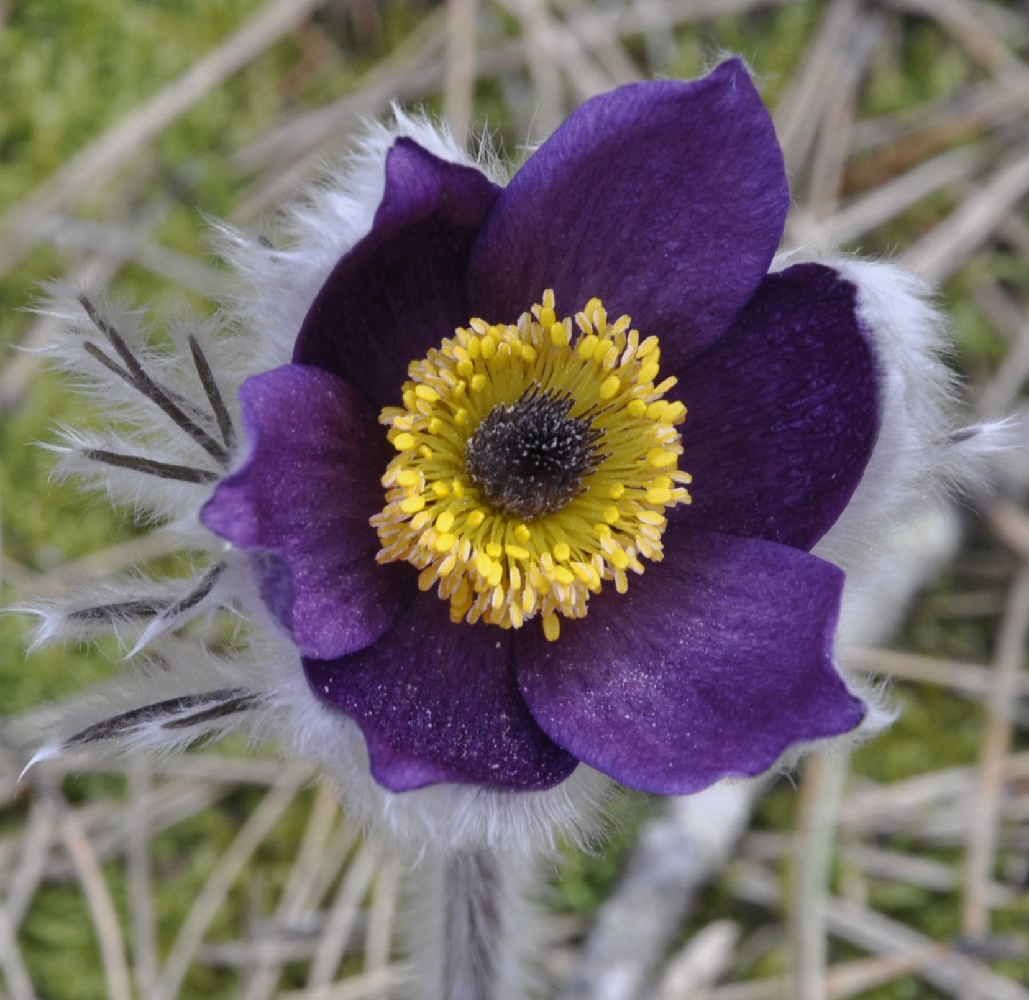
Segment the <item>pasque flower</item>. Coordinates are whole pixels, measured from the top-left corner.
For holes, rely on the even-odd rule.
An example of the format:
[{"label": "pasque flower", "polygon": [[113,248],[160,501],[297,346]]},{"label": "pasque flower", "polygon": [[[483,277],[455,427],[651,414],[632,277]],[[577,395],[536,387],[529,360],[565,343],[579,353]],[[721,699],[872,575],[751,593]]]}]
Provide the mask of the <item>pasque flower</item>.
[{"label": "pasque flower", "polygon": [[[113,628],[130,635],[134,652],[160,640],[161,663],[115,715],[46,745],[43,756],[86,744],[167,746],[250,719],[331,768],[360,814],[404,825],[406,837],[517,838],[567,817],[569,803],[595,786],[595,771],[648,792],[690,793],[724,777],[761,774],[791,751],[882,719],[833,663],[845,566],[933,475],[965,465],[990,433],[953,434],[946,370],[937,359],[940,322],[913,281],[890,267],[841,260],[783,265],[776,259],[790,197],[771,121],[742,63],[730,59],[700,81],[635,83],[587,102],[504,185],[428,125],[401,117],[396,131],[378,131],[350,173],[291,214],[292,242],[285,250],[226,231],[225,249],[246,282],[218,330],[174,330],[172,353],[149,349],[134,317],[85,296],[51,308],[86,336],[55,350],[64,365],[91,375],[117,413],[116,433],[69,433],[64,469],[95,475],[115,496],[172,523],[201,566],[188,590],[133,579],[41,612],[40,638]],[[192,617],[230,607],[250,619],[251,653],[213,654],[182,630]],[[444,806],[446,834],[399,800]]]},{"label": "pasque flower", "polygon": [[[445,133],[398,113],[395,128],[373,131],[349,167],[285,215],[286,245],[223,229],[222,247],[243,283],[212,324],[174,326],[164,347],[154,346],[135,314],[91,294],[54,291],[48,310],[73,331],[51,353],[95,395],[105,426],[66,432],[60,471],[86,476],[170,534],[196,566],[188,582],[144,572],[88,586],[69,601],[37,605],[37,641],[117,633],[142,667],[47,737],[35,760],[79,749],[168,749],[244,725],[322,763],[339,783],[347,813],[417,866],[411,924],[419,1000],[511,1000],[525,995],[522,965],[533,921],[517,922],[532,856],[561,834],[587,839],[610,779],[647,792],[692,793],[724,777],[758,775],[814,744],[880,726],[889,716],[834,663],[845,574],[937,479],[963,479],[997,440],[997,426],[957,427],[940,321],[918,283],[889,265],[777,256],[790,196],[771,120],[741,62],[730,60],[699,81],[632,84],[583,104],[505,185],[488,156],[471,161]],[[227,631],[225,611],[244,623]]]},{"label": "pasque flower", "polygon": [[832,666],[832,646],[843,580],[840,569],[807,553],[842,513],[875,445],[880,402],[874,353],[856,312],[854,287],[823,266],[806,263],[769,276],[789,202],[782,158],[767,114],[742,64],[728,61],[700,82],[642,83],[587,102],[500,189],[474,168],[446,162],[407,138],[396,141],[385,161],[385,189],[369,233],[335,265],[303,321],[290,364],[253,377],[240,390],[247,451],[241,468],[217,487],[200,518],[216,534],[255,554],[265,600],[301,650],[310,687],[326,704],[359,722],[375,778],[394,792],[438,782],[466,782],[529,790],[554,785],[583,761],[630,786],[658,792],[690,792],[727,775],[752,775],[770,767],[788,746],[853,730],[866,711]]}]

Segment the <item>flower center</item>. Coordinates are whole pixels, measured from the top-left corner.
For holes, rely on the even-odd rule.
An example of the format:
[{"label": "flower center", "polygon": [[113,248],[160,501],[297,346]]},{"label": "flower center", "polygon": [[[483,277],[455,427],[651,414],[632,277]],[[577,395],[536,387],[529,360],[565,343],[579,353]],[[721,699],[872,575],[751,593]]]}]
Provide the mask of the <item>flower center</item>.
[{"label": "flower center", "polygon": [[468,440],[465,450],[465,468],[471,484],[478,489],[487,505],[503,514],[531,521],[559,510],[578,493],[584,476],[595,468],[602,456],[595,446],[603,434],[588,417],[570,417],[573,398],[554,389],[544,391],[534,382],[522,397],[510,405],[499,404],[488,414]]},{"label": "flower center", "polygon": [[640,557],[660,561],[666,506],[689,502],[689,474],[677,470],[682,448],[677,426],[685,419],[685,406],[662,398],[676,383],[672,377],[657,384],[660,350],[655,336],[641,340],[627,315],[610,324],[601,302],[594,298],[573,318],[557,319],[550,291],[513,325],[491,325],[477,318],[412,365],[402,391],[403,407],[385,407],[380,418],[397,453],[383,476],[387,505],[372,520],[380,538],[379,562],[407,560],[420,569],[419,586],[425,591],[438,584],[439,595],[450,602],[452,620],[516,627],[539,614],[548,640],[559,638],[560,615],[583,617],[589,596],[609,580],[621,594],[628,588],[627,570],[643,573]]}]

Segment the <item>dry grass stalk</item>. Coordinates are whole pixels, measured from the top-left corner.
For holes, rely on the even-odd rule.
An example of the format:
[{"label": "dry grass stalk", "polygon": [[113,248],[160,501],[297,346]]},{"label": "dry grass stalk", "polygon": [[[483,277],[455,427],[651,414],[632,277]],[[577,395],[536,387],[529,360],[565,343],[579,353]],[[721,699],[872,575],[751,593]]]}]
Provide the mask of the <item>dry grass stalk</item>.
[{"label": "dry grass stalk", "polygon": [[[1023,567],[1016,577],[999,636],[994,679],[988,705],[989,715],[981,746],[978,771],[973,789],[966,861],[964,902],[962,916],[962,931],[971,938],[981,938],[989,933],[991,923],[989,890],[997,845],[999,815],[1004,783],[1004,765],[1012,735],[1011,707],[1015,702],[1029,631],[1029,567]],[[962,991],[962,1000],[978,1000],[980,993],[976,983],[970,980]]]},{"label": "dry grass stalk", "polygon": [[195,900],[178,933],[159,975],[150,1000],[173,1000],[179,993],[182,983],[199,948],[208,927],[242,869],[289,805],[306,778],[307,768],[284,767],[279,778],[230,844]]},{"label": "dry grass stalk", "polygon": [[444,89],[444,99],[447,121],[455,136],[461,141],[466,136],[471,120],[474,91],[476,60],[476,21],[478,9],[478,0],[448,0]]},{"label": "dry grass stalk", "polygon": [[[62,807],[58,815],[58,828],[83,890],[99,943],[101,959],[107,985],[108,1000],[132,1000],[132,987],[121,924],[97,855],[86,832],[73,811]],[[56,790],[50,793],[56,798],[58,794]]]}]

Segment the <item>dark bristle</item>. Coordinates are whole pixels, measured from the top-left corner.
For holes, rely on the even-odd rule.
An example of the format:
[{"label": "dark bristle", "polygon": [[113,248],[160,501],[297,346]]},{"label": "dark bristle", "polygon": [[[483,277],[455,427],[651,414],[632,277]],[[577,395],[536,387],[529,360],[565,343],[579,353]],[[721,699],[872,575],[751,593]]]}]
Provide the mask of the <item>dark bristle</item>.
[{"label": "dark bristle", "polygon": [[124,364],[125,370],[120,369],[117,365],[94,345],[92,350],[87,346],[86,351],[128,383],[159,408],[183,431],[218,462],[223,465],[228,462],[228,448],[217,442],[184,411],[171,394],[150,377],[124,339],[84,294],[77,298],[92,322],[106,338]]},{"label": "dark bristle", "polygon": [[193,483],[210,483],[219,480],[219,473],[171,463],[166,463],[139,456],[126,455],[99,449],[84,449],[82,453],[88,459],[112,466],[126,469],[158,477]]}]

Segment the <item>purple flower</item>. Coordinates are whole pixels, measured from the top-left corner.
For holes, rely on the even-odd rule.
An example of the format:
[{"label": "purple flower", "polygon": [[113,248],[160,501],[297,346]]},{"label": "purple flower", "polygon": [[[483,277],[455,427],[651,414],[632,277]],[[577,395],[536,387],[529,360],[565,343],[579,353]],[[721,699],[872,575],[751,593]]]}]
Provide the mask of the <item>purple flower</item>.
[{"label": "purple flower", "polygon": [[309,687],[324,704],[357,721],[365,737],[374,778],[393,792],[449,781],[528,791],[561,783],[582,761],[635,789],[691,793],[725,776],[760,774],[792,746],[851,731],[867,711],[837,673],[832,657],[844,573],[808,552],[842,514],[868,463],[879,427],[879,374],[851,284],[825,265],[803,264],[770,274],[790,199],[772,123],[741,62],[732,60],[699,81],[636,83],[585,103],[501,189],[474,168],[440,159],[409,138],[398,138],[386,156],[384,192],[369,232],[337,262],[306,314],[289,364],[248,379],[239,393],[248,449],[241,468],[220,483],[201,514],[206,527],[251,555],[264,601],[301,651]]}]

